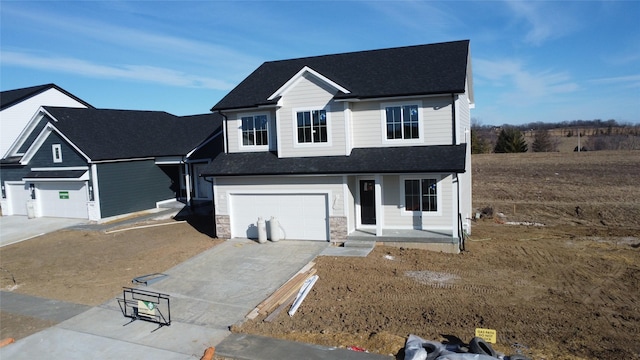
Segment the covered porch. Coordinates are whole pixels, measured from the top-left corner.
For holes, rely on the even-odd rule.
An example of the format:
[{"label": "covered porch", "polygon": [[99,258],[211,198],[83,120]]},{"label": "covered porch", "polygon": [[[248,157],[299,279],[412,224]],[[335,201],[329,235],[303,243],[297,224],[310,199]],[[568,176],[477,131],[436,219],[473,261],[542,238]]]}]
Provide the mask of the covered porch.
[{"label": "covered porch", "polygon": [[442,231],[434,231],[415,229],[382,229],[382,236],[376,236],[376,229],[358,229],[349,233],[346,239],[345,246],[348,244],[353,247],[353,243],[369,243],[369,242],[391,246],[411,248],[416,248],[446,252],[457,253],[464,249],[464,245],[460,238],[453,236],[452,232]]}]

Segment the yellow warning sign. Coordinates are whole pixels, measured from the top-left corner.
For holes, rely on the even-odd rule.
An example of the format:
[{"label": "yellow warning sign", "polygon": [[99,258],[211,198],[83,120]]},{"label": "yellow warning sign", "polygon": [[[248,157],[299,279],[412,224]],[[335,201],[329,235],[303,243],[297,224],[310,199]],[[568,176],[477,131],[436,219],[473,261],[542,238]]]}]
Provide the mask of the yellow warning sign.
[{"label": "yellow warning sign", "polygon": [[496,342],[497,335],[497,331],[492,329],[476,328],[475,331],[475,336],[483,339],[484,341],[495,344]]}]

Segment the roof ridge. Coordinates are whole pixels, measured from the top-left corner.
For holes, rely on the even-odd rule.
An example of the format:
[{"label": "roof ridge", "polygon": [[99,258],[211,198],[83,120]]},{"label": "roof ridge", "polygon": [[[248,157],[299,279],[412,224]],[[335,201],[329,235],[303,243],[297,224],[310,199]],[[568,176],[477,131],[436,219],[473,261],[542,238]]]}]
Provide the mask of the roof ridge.
[{"label": "roof ridge", "polygon": [[376,49],[361,50],[355,51],[327,54],[294,58],[267,61],[262,64],[269,64],[281,62],[296,61],[304,60],[309,59],[317,59],[329,57],[340,56],[345,56],[357,54],[363,54],[379,52],[391,51],[423,47],[428,47],[442,45],[465,42],[469,43],[470,41],[470,39],[458,40],[435,43],[410,45]]}]

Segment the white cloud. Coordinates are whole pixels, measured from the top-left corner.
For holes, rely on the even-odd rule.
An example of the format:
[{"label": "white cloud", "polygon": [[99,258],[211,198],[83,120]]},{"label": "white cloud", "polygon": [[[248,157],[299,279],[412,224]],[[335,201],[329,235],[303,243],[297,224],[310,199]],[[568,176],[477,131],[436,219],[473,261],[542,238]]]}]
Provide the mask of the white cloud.
[{"label": "white cloud", "polygon": [[[79,40],[86,40],[100,44],[104,43],[127,49],[132,53],[152,52],[158,55],[158,59],[163,59],[168,57],[179,58],[187,62],[210,66],[214,59],[218,68],[236,72],[245,72],[247,68],[254,68],[263,61],[249,55],[226,46],[216,44],[215,39],[206,42],[167,34],[158,26],[153,29],[157,31],[147,31],[83,17],[69,15],[65,12],[42,12],[9,7],[3,7],[4,15],[19,18],[26,22],[38,24],[38,28],[75,38]],[[152,58],[151,54],[148,58]]]},{"label": "white cloud", "polygon": [[527,70],[522,62],[518,60],[506,60],[494,61],[476,58],[474,61],[474,73],[483,83],[489,87],[495,87],[504,88],[501,98],[506,101],[533,102],[552,99],[555,95],[570,93],[579,89],[578,85],[572,81],[567,73],[548,70],[534,72]]},{"label": "white cloud", "polygon": [[506,0],[509,9],[514,13],[517,18],[522,19],[528,24],[529,29],[524,38],[525,43],[538,46],[550,39],[559,38],[568,34],[575,30],[577,26],[571,11],[565,11],[560,2],[542,2],[511,0]]},{"label": "white cloud", "polygon": [[172,86],[226,90],[231,89],[234,85],[225,81],[186,73],[176,70],[153,66],[124,64],[115,66],[94,63],[84,60],[75,58],[38,55],[23,52],[1,51],[0,56],[1,62],[5,65],[16,66],[47,71],[55,71],[91,77],[121,79],[154,83]]},{"label": "white cloud", "polygon": [[442,3],[425,1],[370,1],[361,3],[367,5],[376,11],[382,14],[381,18],[387,19],[392,21],[394,26],[399,26],[408,28],[415,31],[419,31],[422,35],[426,30],[431,35],[438,37],[438,33],[451,29],[454,29],[464,24],[452,12],[443,8]]},{"label": "white cloud", "polygon": [[633,75],[614,77],[603,78],[593,79],[589,80],[589,82],[597,84],[615,84],[620,85],[626,88],[636,88],[640,87],[640,74]]}]

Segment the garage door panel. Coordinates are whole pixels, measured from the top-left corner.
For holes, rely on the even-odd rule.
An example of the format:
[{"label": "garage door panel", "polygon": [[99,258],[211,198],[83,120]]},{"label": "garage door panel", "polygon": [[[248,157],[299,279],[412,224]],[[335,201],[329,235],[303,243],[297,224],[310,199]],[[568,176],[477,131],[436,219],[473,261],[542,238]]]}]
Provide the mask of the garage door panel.
[{"label": "garage door panel", "polygon": [[10,207],[5,215],[27,215],[27,201],[31,199],[28,184],[6,184],[5,187],[7,195],[8,203]]},{"label": "garage door panel", "polygon": [[267,222],[272,217],[276,217],[280,223],[282,237],[289,239],[312,240],[329,240],[328,229],[327,194],[232,194],[231,199],[231,227],[232,237],[242,237],[257,238],[257,221],[260,216]]},{"label": "garage door panel", "polygon": [[44,217],[82,218],[87,220],[88,216],[87,204],[88,200],[86,186],[84,182],[45,182],[36,184],[36,188],[40,215]]}]

